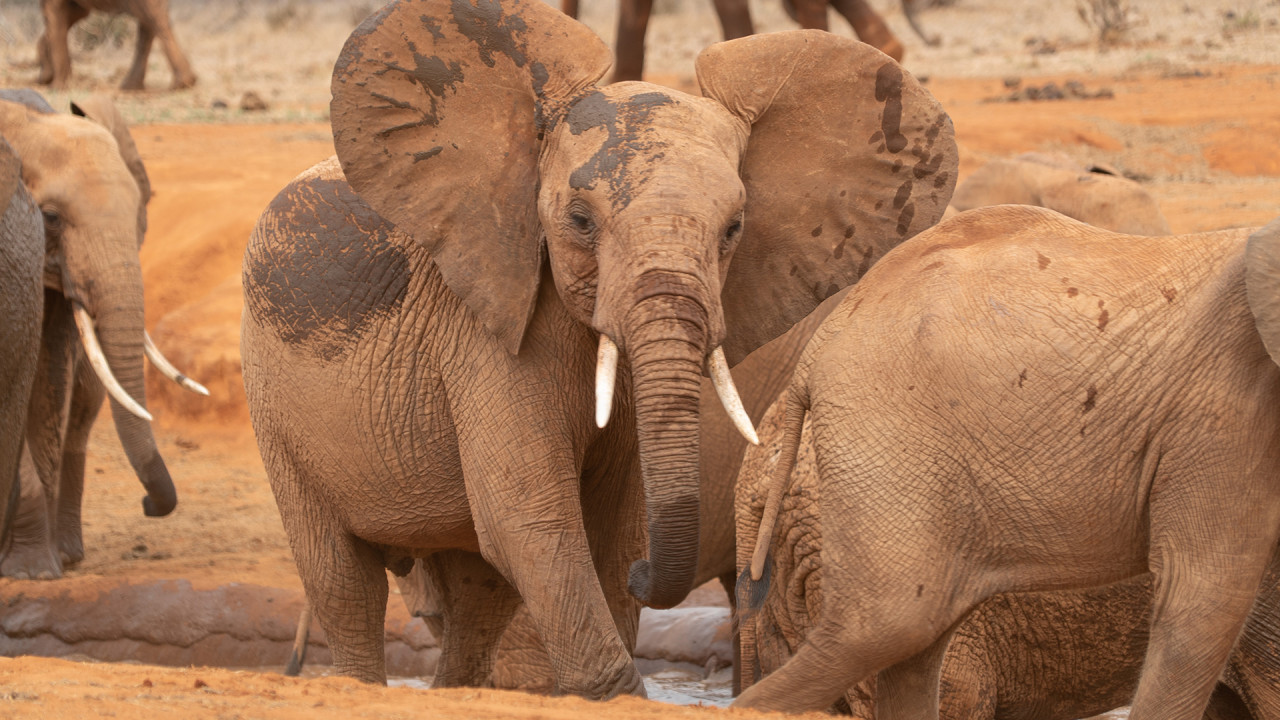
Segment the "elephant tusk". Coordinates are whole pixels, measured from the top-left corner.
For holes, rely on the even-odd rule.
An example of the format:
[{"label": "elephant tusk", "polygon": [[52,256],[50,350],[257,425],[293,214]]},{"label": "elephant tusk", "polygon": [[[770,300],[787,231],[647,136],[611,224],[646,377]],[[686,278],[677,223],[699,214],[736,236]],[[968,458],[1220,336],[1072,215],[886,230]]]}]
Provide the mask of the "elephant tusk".
[{"label": "elephant tusk", "polygon": [[738,431],[753,445],[759,445],[760,441],[733,382],[722,347],[716,347],[708,361],[712,382],[724,408]]},{"label": "elephant tusk", "polygon": [[149,334],[144,331],[144,348],[146,356],[151,362],[163,375],[191,392],[204,396],[209,396],[209,391],[203,386],[182,373],[163,355]]},{"label": "elephant tusk", "polygon": [[111,372],[109,365],[96,336],[92,319],[83,305],[75,304],[73,308],[73,314],[82,343],[91,366],[111,397],[131,413],[149,422],[154,419],[148,411],[128,394]]},{"label": "elephant tusk", "polygon": [[605,428],[611,415],[618,359],[618,349],[615,343],[606,335],[602,333],[600,337],[597,360],[596,379],[596,414],[595,419],[598,428]]}]

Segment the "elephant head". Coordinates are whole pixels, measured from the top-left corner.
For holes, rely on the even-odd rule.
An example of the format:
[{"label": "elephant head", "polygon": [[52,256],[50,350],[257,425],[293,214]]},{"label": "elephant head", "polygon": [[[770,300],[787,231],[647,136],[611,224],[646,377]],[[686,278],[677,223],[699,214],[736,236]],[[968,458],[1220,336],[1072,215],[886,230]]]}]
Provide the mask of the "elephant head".
[{"label": "elephant head", "polygon": [[146,225],[145,207],[150,187],[126,128],[110,105],[97,100],[85,104],[98,113],[101,124],[77,115],[90,115],[77,105],[75,115],[54,114],[16,102],[0,101],[0,132],[22,159],[22,180],[42,210],[46,237],[45,288],[64,295],[70,306],[88,360],[108,392],[117,432],[131,464],[148,492],[142,503],[147,516],[166,516],[176,505],[176,492],[163,460],[158,453],[145,406],[143,358],[146,341],[143,320],[143,286],[138,251]]},{"label": "elephant head", "polygon": [[[649,525],[649,559],[632,566],[631,591],[644,603],[661,608],[683,599],[695,574],[698,542],[698,420],[700,379],[706,367],[717,377],[753,349],[786,330],[826,297],[852,282],[885,250],[937,221],[954,187],[957,157],[949,119],[930,95],[888,57],[860,43],[813,30],[757,36],[711,46],[696,61],[703,98],[644,83],[595,86],[609,66],[609,50],[587,27],[534,0],[397,0],[353,31],[334,69],[331,112],[337,154],[349,183],[374,209],[426,247],[448,285],[509,353],[520,353],[546,266],[567,312],[599,334],[601,366],[597,373],[597,423],[608,420],[619,353],[629,361]],[[731,413],[736,395],[721,383]]]}]

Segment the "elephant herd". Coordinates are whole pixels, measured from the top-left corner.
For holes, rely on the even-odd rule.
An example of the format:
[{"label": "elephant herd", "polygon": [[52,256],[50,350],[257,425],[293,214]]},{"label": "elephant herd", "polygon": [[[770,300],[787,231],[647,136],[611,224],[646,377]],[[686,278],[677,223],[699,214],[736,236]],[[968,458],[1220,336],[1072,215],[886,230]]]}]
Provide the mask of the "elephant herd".
[{"label": "elephant herd", "polygon": [[[673,607],[698,583],[720,578],[737,606],[740,706],[785,711],[844,708],[875,718],[1075,718],[1132,703],[1132,718],[1280,718],[1276,547],[1280,513],[1280,221],[1261,229],[1174,236],[1151,195],[1114,172],[1039,153],[987,164],[957,187],[958,154],[948,114],[896,61],[867,45],[812,29],[740,38],[709,47],[696,60],[701,97],[638,81],[601,85],[611,53],[590,30],[539,0],[394,0],[352,32],[333,69],[331,117],[336,155],[293,179],[261,214],[243,258],[242,368],[254,433],[307,596],[341,674],[385,683],[383,638],[390,569],[410,606],[441,640],[435,685],[527,687],[598,698],[646,692],[633,660],[640,606]],[[182,383],[142,331],[138,259],[150,186],[122,120],[99,100],[60,116],[31,93],[0,101],[0,272],[7,323],[0,349],[0,496],[8,539],[0,573],[51,578],[84,555],[78,532],[86,436],[105,392],[152,516],[172,511],[177,496],[150,434],[141,379],[144,349]]]}]

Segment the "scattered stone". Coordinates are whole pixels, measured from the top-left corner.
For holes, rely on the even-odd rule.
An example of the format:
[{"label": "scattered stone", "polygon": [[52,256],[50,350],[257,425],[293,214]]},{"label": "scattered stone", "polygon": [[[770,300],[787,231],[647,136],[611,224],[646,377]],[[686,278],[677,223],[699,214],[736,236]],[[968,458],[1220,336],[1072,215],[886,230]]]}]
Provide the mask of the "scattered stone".
[{"label": "scattered stone", "polygon": [[[1090,92],[1081,81],[1067,81],[1061,86],[1051,82],[1041,86],[1030,85],[1023,87],[1019,87],[1021,80],[1017,78],[1006,78],[1005,87],[1014,88],[1010,94],[985,99],[986,102],[1051,101],[1069,99],[1106,99],[1115,97],[1111,88],[1103,88]],[[1010,85],[1010,80],[1017,80],[1018,84]]]},{"label": "scattered stone", "polygon": [[1017,76],[1008,76],[1003,79],[1004,88],[1005,87],[1011,90],[1016,89],[1022,84],[1022,78]]},{"label": "scattered stone", "polygon": [[246,91],[241,98],[239,106],[241,111],[248,112],[252,112],[265,111],[268,107],[266,102],[255,91]]},{"label": "scattered stone", "polygon": [[200,678],[197,678],[194,683],[194,688],[197,689],[208,687],[208,684]]},{"label": "scattered stone", "polygon": [[229,105],[226,100],[219,98],[215,98],[211,103],[211,109],[218,110],[224,110],[229,108]]},{"label": "scattered stone", "polygon": [[142,687],[146,687],[148,688],[153,687],[153,682],[149,678],[145,678],[141,683]]}]

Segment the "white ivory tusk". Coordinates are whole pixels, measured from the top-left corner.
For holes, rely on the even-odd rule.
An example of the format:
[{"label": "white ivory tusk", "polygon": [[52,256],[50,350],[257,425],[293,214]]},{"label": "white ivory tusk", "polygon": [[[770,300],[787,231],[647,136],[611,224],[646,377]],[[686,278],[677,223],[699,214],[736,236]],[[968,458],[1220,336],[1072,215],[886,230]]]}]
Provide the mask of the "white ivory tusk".
[{"label": "white ivory tusk", "polygon": [[151,362],[163,375],[191,392],[204,396],[209,396],[209,391],[203,386],[179,371],[161,352],[154,342],[149,334],[144,332],[144,348],[146,356]]},{"label": "white ivory tusk", "polygon": [[743,406],[739,395],[733,382],[722,347],[717,347],[709,358],[709,372],[714,386],[724,408],[737,429],[752,445],[759,445],[760,441],[749,417]]},{"label": "white ivory tusk", "polygon": [[150,422],[154,419],[151,414],[127,393],[111,372],[109,365],[96,336],[92,319],[86,309],[77,303],[73,305],[73,314],[83,347],[91,366],[111,397],[133,414]]},{"label": "white ivory tusk", "polygon": [[600,337],[597,360],[596,379],[596,426],[602,429],[606,426],[611,415],[618,359],[618,349],[615,343],[606,335],[602,333]]}]

